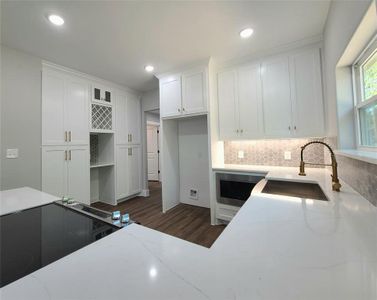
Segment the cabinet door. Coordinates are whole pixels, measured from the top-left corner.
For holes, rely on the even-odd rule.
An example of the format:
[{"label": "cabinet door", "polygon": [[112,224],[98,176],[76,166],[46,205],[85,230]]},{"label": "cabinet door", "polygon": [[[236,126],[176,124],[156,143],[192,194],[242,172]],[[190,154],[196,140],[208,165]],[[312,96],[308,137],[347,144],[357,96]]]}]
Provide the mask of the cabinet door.
[{"label": "cabinet door", "polygon": [[68,174],[67,178],[68,184],[68,196],[73,198],[78,201],[90,205],[90,176],[89,153],[89,149],[87,146],[81,147],[78,146],[76,147],[73,146],[68,148]]},{"label": "cabinet door", "polygon": [[65,135],[64,112],[65,82],[64,77],[52,72],[43,71],[42,80],[42,145],[61,145],[65,144]]},{"label": "cabinet door", "polygon": [[263,123],[261,94],[260,64],[238,69],[238,88],[239,121],[240,137],[246,139],[258,138],[262,135]]},{"label": "cabinet door", "polygon": [[324,132],[324,115],[322,91],[321,79],[320,56],[319,49],[310,49],[303,52],[290,56],[291,85],[292,89],[293,130],[294,135],[298,137],[304,137],[323,136]]},{"label": "cabinet door", "polygon": [[125,144],[128,142],[127,121],[127,95],[124,93],[117,93],[116,98],[116,128],[115,132],[116,136],[116,143],[119,144]]},{"label": "cabinet door", "polygon": [[289,137],[291,134],[292,125],[291,118],[291,106],[290,83],[288,62],[288,58],[283,57],[281,58],[277,58],[266,62],[262,64],[262,92],[263,102],[264,124],[264,129],[266,137]]},{"label": "cabinet door", "polygon": [[129,148],[128,153],[129,166],[128,171],[129,171],[128,175],[129,183],[129,195],[133,195],[141,192],[141,150],[139,146],[137,146]]},{"label": "cabinet door", "polygon": [[66,147],[62,146],[43,146],[42,149],[42,191],[53,195],[59,197],[61,197],[67,194],[67,154]]},{"label": "cabinet door", "polygon": [[127,124],[127,129],[129,136],[127,134],[127,139],[129,143],[138,144],[140,144],[141,140],[140,136],[141,120],[141,112],[140,101],[135,95],[129,94],[127,98],[127,118],[126,116]]},{"label": "cabinet door", "polygon": [[161,117],[177,116],[181,115],[181,98],[182,100],[181,91],[181,80],[179,75],[174,76],[170,76],[167,78],[161,79],[160,84],[160,101]]},{"label": "cabinet door", "polygon": [[199,113],[207,111],[207,88],[206,71],[202,69],[198,70],[194,70],[186,73],[182,75],[182,113],[185,114]]},{"label": "cabinet door", "polygon": [[224,140],[231,139],[236,139],[239,137],[238,132],[239,132],[238,121],[238,104],[236,86],[236,71],[233,70],[229,71],[222,72],[218,74],[218,105],[219,131],[220,139]]},{"label": "cabinet door", "polygon": [[65,106],[64,110],[65,114],[65,127],[68,132],[68,136],[69,144],[76,145],[89,145],[89,115],[88,111],[89,107],[89,85],[84,82],[74,78],[68,77],[66,82],[65,101]]},{"label": "cabinet door", "polygon": [[128,160],[128,147],[124,145],[120,146],[117,146],[116,149],[116,198],[117,200],[128,196],[128,167],[129,169]]}]

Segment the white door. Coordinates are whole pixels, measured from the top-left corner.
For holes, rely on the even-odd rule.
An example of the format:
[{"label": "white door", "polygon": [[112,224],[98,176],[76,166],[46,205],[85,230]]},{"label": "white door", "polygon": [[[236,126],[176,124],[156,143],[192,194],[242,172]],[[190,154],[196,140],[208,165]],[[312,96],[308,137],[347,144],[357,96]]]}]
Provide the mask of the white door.
[{"label": "white door", "polygon": [[219,131],[220,139],[235,139],[239,137],[238,116],[237,98],[236,83],[236,71],[233,70],[229,71],[222,72],[218,74],[218,113]]},{"label": "white door", "polygon": [[42,80],[42,145],[61,145],[65,143],[66,136],[65,135],[64,112],[65,82],[64,77],[58,75],[52,72],[43,71]]},{"label": "white door", "polygon": [[177,116],[181,114],[181,98],[182,100],[181,91],[181,79],[179,75],[175,76],[171,76],[165,79],[161,79],[160,84],[160,101],[161,117]]},{"label": "white door", "polygon": [[128,170],[129,166],[128,161],[128,147],[124,145],[121,145],[116,147],[116,196],[117,200],[128,196]]},{"label": "white door", "polygon": [[207,111],[207,99],[206,76],[205,71],[201,69],[202,70],[195,70],[186,73],[182,75],[182,113],[187,114],[205,112]]},{"label": "white door", "polygon": [[73,198],[78,201],[90,205],[90,176],[89,153],[89,148],[86,146],[73,146],[68,148],[68,177],[67,175],[68,183],[68,196]]},{"label": "white door", "polygon": [[127,121],[127,128],[129,136],[127,136],[127,139],[129,143],[135,144],[139,144],[141,141],[140,135],[141,121],[141,108],[139,99],[135,95],[129,94],[127,98],[127,117],[126,115]]},{"label": "white door", "polygon": [[261,90],[260,68],[259,64],[247,67],[238,70],[238,93],[239,115],[239,126],[240,132],[239,134],[242,139],[248,139],[257,138],[261,136],[263,132],[262,131],[263,124]]},{"label": "white door", "polygon": [[263,101],[264,127],[265,133],[267,137],[290,137],[292,128],[291,111],[291,104],[290,83],[288,62],[288,58],[284,57],[282,58],[277,58],[266,62],[262,64],[262,93]]},{"label": "white door", "polygon": [[59,197],[65,196],[67,193],[67,164],[68,154],[65,146],[43,146],[42,149],[42,191],[53,195]]},{"label": "white door", "polygon": [[141,150],[139,146],[133,146],[128,149],[128,156],[129,166],[128,171],[129,171],[128,175],[129,183],[129,195],[133,195],[141,192]]},{"label": "white door", "polygon": [[158,137],[158,127],[149,125],[147,127],[147,162],[148,176],[148,180],[158,181],[159,179],[159,172],[158,167],[159,169]]},{"label": "white door", "polygon": [[116,136],[116,143],[125,145],[128,141],[127,122],[127,95],[124,93],[118,92],[116,95],[116,110],[115,108],[116,116],[116,128],[115,132]]},{"label": "white door", "polygon": [[73,78],[67,78],[66,84],[65,101],[65,106],[64,110],[65,114],[65,127],[68,132],[68,138],[69,144],[76,145],[89,145],[89,118],[88,114],[89,106],[89,85],[86,83],[72,77]]},{"label": "white door", "polygon": [[292,90],[293,126],[293,134],[298,137],[321,136],[324,134],[324,115],[322,91],[321,78],[320,56],[319,49],[311,49],[291,56],[290,60],[291,82]]}]

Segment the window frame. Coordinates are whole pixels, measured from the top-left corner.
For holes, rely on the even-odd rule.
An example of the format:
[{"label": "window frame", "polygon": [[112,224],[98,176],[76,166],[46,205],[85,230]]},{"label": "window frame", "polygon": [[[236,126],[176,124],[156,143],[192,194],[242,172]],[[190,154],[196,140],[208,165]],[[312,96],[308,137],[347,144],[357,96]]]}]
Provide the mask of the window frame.
[{"label": "window frame", "polygon": [[363,145],[361,139],[360,109],[364,107],[377,102],[377,95],[372,96],[370,99],[363,101],[364,97],[363,78],[362,69],[364,65],[368,62],[371,57],[377,53],[377,35],[372,38],[372,39],[364,49],[355,61],[352,66],[352,72],[354,92],[354,118],[356,130],[357,149],[363,151],[377,151],[377,146],[373,146]]}]

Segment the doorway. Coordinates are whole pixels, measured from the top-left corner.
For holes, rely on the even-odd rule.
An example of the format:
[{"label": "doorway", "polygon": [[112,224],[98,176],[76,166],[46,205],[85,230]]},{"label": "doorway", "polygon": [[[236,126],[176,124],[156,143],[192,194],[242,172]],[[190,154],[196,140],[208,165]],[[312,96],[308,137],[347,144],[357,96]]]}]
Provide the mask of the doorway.
[{"label": "doorway", "polygon": [[147,138],[147,145],[146,149],[147,155],[147,177],[148,181],[160,181],[161,177],[160,164],[160,129],[159,110],[155,110],[157,111],[152,111],[146,112]]},{"label": "doorway", "polygon": [[160,160],[159,156],[160,152],[159,147],[159,125],[150,124],[149,125],[147,121],[147,163],[148,177],[148,181],[160,181]]}]

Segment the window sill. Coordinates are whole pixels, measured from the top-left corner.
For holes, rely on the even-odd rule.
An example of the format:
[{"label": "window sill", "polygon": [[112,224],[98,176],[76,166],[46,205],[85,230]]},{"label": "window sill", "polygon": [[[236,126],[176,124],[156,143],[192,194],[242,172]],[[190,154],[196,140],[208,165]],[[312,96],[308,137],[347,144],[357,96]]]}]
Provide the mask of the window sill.
[{"label": "window sill", "polygon": [[335,150],[334,152],[338,155],[339,155],[359,160],[373,164],[377,164],[377,152],[373,151],[363,151],[351,149],[346,149],[348,150]]}]

